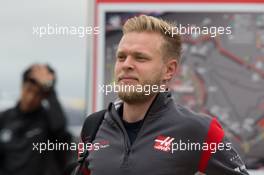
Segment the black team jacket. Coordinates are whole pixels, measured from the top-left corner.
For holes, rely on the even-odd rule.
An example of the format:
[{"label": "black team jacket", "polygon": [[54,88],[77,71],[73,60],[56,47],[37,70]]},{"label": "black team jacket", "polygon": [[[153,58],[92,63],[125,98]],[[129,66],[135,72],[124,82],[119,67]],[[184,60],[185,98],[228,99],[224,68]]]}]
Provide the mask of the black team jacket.
[{"label": "black team jacket", "polygon": [[[65,151],[45,151],[39,152],[40,143],[47,143],[47,141],[55,143],[61,142],[64,143],[69,143],[71,140],[71,136],[66,130],[66,119],[54,91],[52,91],[48,98],[48,105],[45,109],[43,106],[32,112],[28,113],[24,113],[19,110],[19,104],[15,107],[5,111],[0,114],[0,175],[39,175],[50,174],[54,175],[61,174],[62,168],[64,170],[67,159]],[[38,146],[33,146],[38,144]]]},{"label": "black team jacket", "polygon": [[[141,126],[132,144],[130,138],[121,115],[122,113],[122,103],[115,104],[111,103],[108,108],[94,140],[92,143],[93,147],[86,146],[90,151],[87,159],[88,163],[85,170],[82,170],[83,174],[100,175],[191,175],[248,175],[246,168],[240,157],[232,147],[226,138],[223,130],[215,118],[193,112],[179,105],[176,105],[169,92],[164,93],[159,93],[148,110],[145,116]],[[81,138],[84,142],[86,138]],[[85,133],[80,134],[85,136]]]}]

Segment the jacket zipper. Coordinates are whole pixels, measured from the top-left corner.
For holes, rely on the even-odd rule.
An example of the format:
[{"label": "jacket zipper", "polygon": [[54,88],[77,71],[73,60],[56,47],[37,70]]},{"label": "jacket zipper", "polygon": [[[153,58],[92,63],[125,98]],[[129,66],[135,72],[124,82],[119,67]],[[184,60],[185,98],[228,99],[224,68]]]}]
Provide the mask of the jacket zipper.
[{"label": "jacket zipper", "polygon": [[125,152],[124,155],[123,160],[121,166],[122,167],[128,167],[128,160],[130,153],[131,149],[131,145],[129,140],[128,135],[126,132],[126,131],[120,123],[123,121],[119,120],[121,121],[117,121],[113,115],[112,117],[112,113],[111,115],[110,113],[111,117],[117,125],[118,127],[121,131],[123,135],[124,143]]}]

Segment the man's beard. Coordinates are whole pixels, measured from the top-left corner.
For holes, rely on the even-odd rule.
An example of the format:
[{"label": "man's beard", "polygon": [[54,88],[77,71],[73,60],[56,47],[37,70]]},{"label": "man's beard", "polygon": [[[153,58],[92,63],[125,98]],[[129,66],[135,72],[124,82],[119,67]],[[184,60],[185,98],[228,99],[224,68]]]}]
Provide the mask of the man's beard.
[{"label": "man's beard", "polygon": [[[152,89],[153,86],[158,86],[160,89],[160,85],[162,84],[161,78],[161,74],[158,74],[150,80],[146,80],[142,82],[139,84],[130,84],[126,85],[121,83],[119,83],[119,85],[127,88],[123,92],[122,90],[118,92],[118,95],[120,99],[129,104],[134,104],[143,103],[149,100],[154,96],[158,93],[157,92],[153,92]],[[134,90],[130,91],[127,91],[130,89],[126,86],[130,86],[130,87],[134,86]],[[142,91],[136,91],[137,87],[140,86],[142,87]],[[144,87],[148,87],[145,90],[147,89],[148,89],[147,92],[145,91],[144,90]]]}]

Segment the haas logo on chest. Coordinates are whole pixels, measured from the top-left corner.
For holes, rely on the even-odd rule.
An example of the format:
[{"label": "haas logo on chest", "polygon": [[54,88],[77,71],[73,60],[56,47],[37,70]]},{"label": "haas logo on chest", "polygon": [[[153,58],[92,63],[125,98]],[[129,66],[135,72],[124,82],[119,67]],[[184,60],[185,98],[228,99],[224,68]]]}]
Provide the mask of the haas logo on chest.
[{"label": "haas logo on chest", "polygon": [[164,136],[160,135],[161,136],[156,137],[154,147],[154,149],[162,151],[169,152],[171,149],[171,143],[173,142],[174,138],[168,136]]}]

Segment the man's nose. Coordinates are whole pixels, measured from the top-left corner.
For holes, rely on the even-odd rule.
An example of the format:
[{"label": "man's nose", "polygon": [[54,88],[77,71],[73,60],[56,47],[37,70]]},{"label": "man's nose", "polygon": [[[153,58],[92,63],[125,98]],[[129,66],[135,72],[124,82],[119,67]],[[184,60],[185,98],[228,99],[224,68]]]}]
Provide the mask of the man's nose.
[{"label": "man's nose", "polygon": [[127,57],[123,63],[123,68],[126,69],[134,69],[134,61],[133,57],[129,55],[128,57],[127,55]]}]

